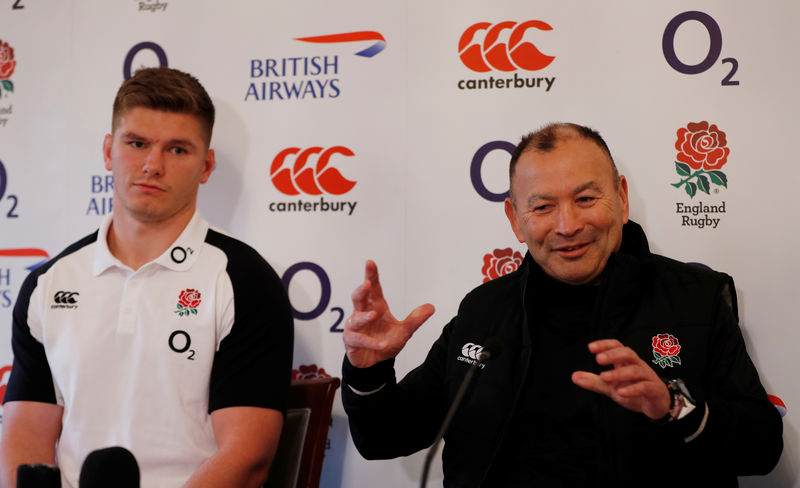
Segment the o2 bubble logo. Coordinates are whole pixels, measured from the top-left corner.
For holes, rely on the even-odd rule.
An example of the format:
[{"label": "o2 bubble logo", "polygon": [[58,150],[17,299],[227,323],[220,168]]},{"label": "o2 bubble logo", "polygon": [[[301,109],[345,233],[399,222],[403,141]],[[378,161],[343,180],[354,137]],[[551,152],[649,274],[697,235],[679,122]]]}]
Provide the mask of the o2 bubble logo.
[{"label": "o2 bubble logo", "polygon": [[168,67],[167,55],[163,48],[154,42],[144,41],[146,42],[141,42],[132,47],[127,54],[124,61],[123,68],[124,79],[129,79],[133,73],[132,66],[134,57],[141,51],[146,50],[152,51],[157,57],[159,61],[159,67]]},{"label": "o2 bubble logo", "polygon": [[470,176],[472,184],[477,193],[483,198],[492,202],[502,202],[510,195],[508,190],[501,193],[495,193],[486,188],[482,178],[482,169],[484,161],[491,152],[499,150],[508,152],[510,157],[517,146],[509,142],[505,141],[492,141],[485,144],[479,148],[473,157],[470,167]]},{"label": "o2 bubble logo", "polygon": [[[324,269],[320,266],[311,262],[299,262],[289,267],[282,276],[281,281],[288,294],[289,288],[293,278],[301,271],[311,272],[319,282],[321,290],[319,298],[316,305],[310,310],[306,311],[298,310],[292,303],[292,311],[294,319],[305,320],[312,320],[321,316],[327,309],[331,299],[332,291],[330,280]],[[344,318],[344,310],[340,307],[333,307],[329,310],[338,315],[330,329],[331,333],[341,333],[345,331],[340,326]]]},{"label": "o2 bubble logo", "polygon": [[15,212],[18,202],[17,196],[10,194],[6,196],[6,192],[8,180],[7,172],[1,160],[0,162],[0,204],[5,199],[12,202],[10,207],[6,214],[6,218],[17,218],[20,216]]},{"label": "o2 bubble logo", "polygon": [[[698,11],[687,11],[676,16],[666,26],[662,40],[662,50],[667,63],[678,72],[691,75],[702,73],[711,68],[720,57],[722,49],[722,37],[721,30],[717,22],[708,14]],[[686,64],[679,59],[675,51],[674,41],[677,30],[686,22],[692,20],[699,22],[703,25],[709,34],[710,42],[708,53],[702,61],[695,65]],[[721,81],[721,86],[738,86],[740,82],[732,79],[738,68],[738,61],[734,58],[729,57],[722,59],[722,64],[731,64],[731,70]]]}]

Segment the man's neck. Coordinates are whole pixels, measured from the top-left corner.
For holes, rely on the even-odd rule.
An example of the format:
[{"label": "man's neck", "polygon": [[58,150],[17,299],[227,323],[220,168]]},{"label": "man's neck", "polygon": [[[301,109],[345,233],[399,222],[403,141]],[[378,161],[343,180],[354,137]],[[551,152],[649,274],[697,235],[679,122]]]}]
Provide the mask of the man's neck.
[{"label": "man's neck", "polygon": [[195,208],[187,208],[178,215],[165,221],[153,222],[141,221],[124,212],[114,213],[107,237],[108,248],[112,255],[134,270],[138,270],[142,266],[152,261],[165,252],[172,243],[179,237],[190,221],[195,212]]}]

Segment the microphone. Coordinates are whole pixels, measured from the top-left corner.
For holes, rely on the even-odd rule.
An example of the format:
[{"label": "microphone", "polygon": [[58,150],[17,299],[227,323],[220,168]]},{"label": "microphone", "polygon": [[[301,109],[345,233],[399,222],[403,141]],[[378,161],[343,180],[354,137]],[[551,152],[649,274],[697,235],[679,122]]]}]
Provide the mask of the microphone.
[{"label": "microphone", "polygon": [[420,488],[425,488],[431,463],[440,443],[469,387],[472,382],[478,368],[479,368],[491,359],[498,357],[502,351],[503,347],[502,341],[496,337],[489,337],[477,357],[477,361],[472,365],[465,375],[453,401],[447,413],[439,431],[427,453],[420,482]]},{"label": "microphone", "polygon": [[58,467],[46,464],[36,463],[38,464],[27,464],[19,465],[17,469],[17,477],[16,488],[61,488],[61,480],[60,471]]},{"label": "microphone", "polygon": [[117,446],[92,451],[86,458],[81,468],[79,483],[79,488],[89,488],[114,486],[116,488],[140,488],[140,473],[137,461],[134,456],[128,449]]}]

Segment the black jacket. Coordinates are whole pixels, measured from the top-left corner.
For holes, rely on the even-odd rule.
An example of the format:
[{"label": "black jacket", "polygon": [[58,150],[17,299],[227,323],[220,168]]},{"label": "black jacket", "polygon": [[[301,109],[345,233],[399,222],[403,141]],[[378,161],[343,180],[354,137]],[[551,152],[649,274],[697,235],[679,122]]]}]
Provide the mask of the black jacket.
[{"label": "black jacket", "polygon": [[[597,394],[593,412],[597,429],[599,486],[641,486],[671,483],[686,485],[737,486],[736,475],[766,474],[775,466],[782,450],[782,420],[769,400],[747,353],[738,322],[734,285],[730,276],[651,254],[643,230],[631,221],[624,226],[622,248],[608,259],[592,317],[596,338],[615,338],[632,348],[664,378],[682,378],[700,405],[687,418],[658,426],[642,414],[629,411],[603,396]],[[443,462],[445,487],[485,487],[485,477],[505,436],[530,365],[531,343],[527,314],[536,314],[524,302],[526,286],[543,286],[547,280],[529,254],[517,271],[479,286],[463,299],[456,317],[447,324],[423,363],[396,384],[392,359],[363,370],[354,367],[344,358],[342,398],[356,447],[366,459],[383,459],[406,455],[429,447],[469,365],[462,350],[466,343],[485,344],[489,337],[501,338],[505,351],[478,373],[478,377],[445,436]],[[653,337],[665,333],[674,335],[680,343],[680,363],[661,368],[654,364]],[[699,428],[708,405],[707,423],[699,436],[687,444],[684,439]],[[352,391],[371,392],[385,383],[384,387],[372,395],[358,395]]]}]

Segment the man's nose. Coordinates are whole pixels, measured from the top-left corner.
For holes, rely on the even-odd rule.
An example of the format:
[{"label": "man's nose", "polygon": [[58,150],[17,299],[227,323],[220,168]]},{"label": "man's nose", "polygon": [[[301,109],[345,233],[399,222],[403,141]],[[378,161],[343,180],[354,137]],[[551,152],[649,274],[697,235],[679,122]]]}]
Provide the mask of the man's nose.
[{"label": "man's nose", "polygon": [[569,236],[575,235],[582,229],[583,225],[580,215],[580,211],[572,205],[567,205],[559,207],[557,231],[560,235]]},{"label": "man's nose", "polygon": [[164,159],[161,151],[154,147],[148,154],[144,161],[143,170],[144,173],[149,176],[159,176],[163,174],[164,170]]}]

